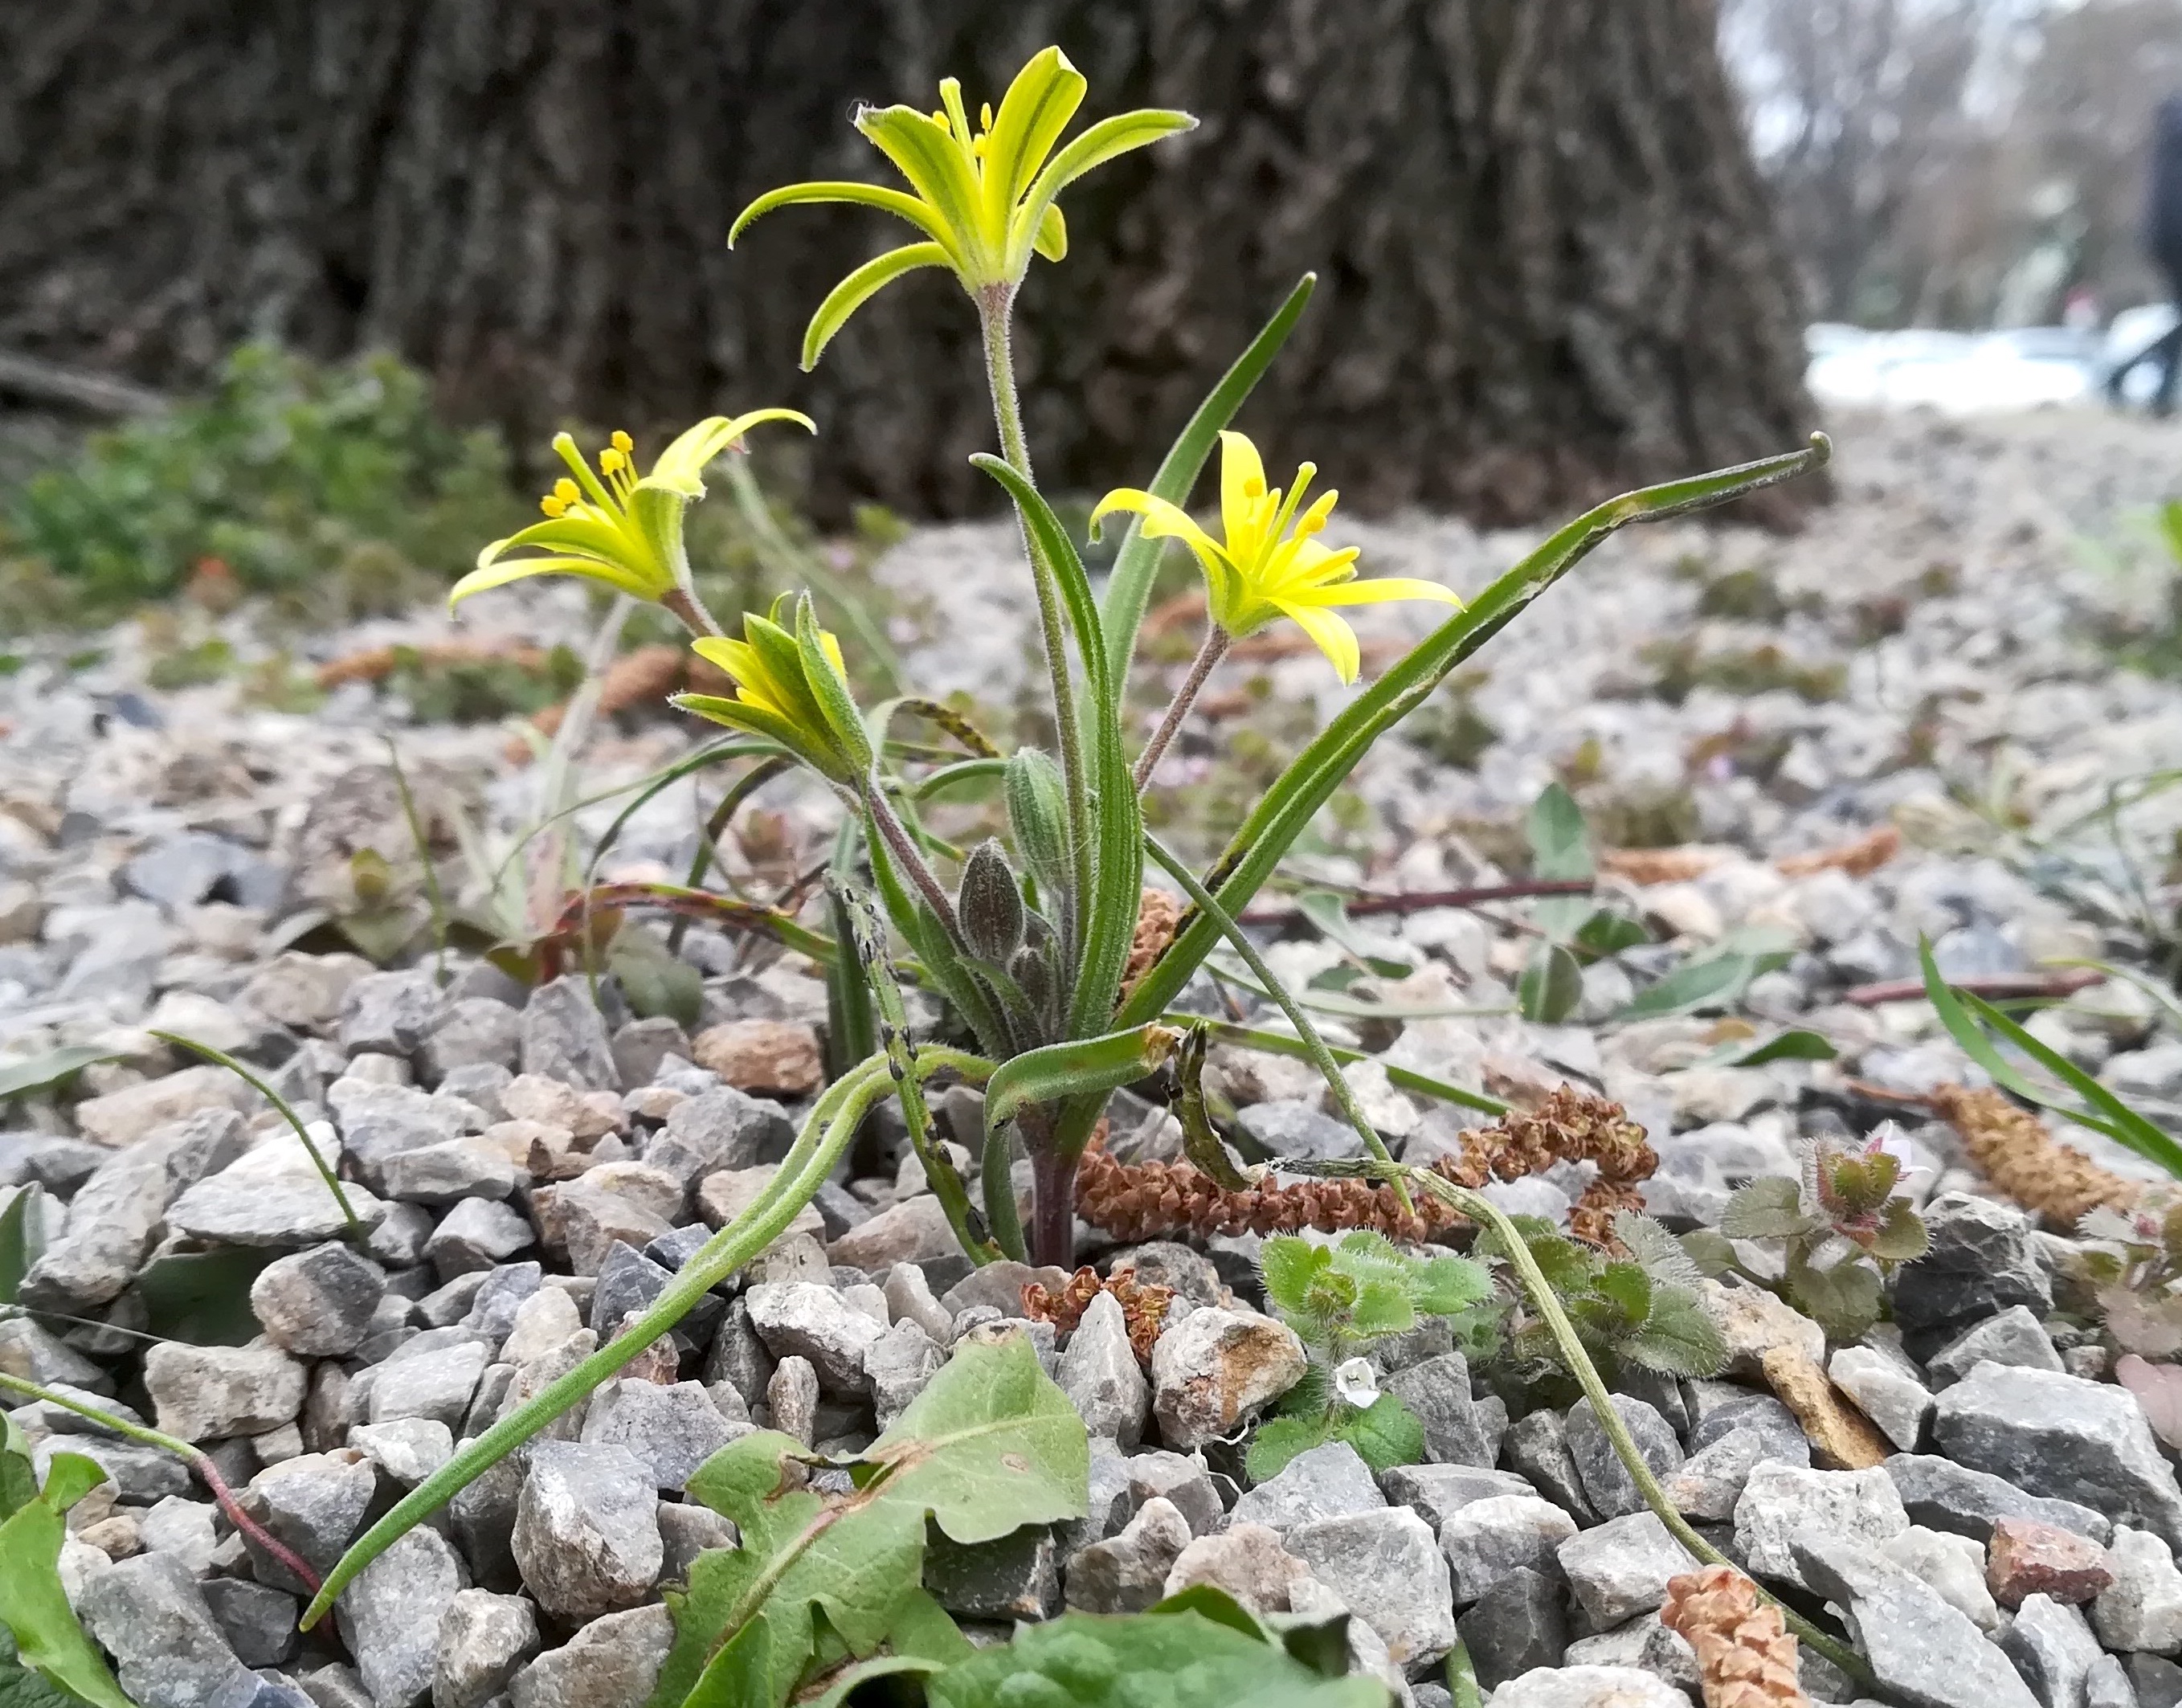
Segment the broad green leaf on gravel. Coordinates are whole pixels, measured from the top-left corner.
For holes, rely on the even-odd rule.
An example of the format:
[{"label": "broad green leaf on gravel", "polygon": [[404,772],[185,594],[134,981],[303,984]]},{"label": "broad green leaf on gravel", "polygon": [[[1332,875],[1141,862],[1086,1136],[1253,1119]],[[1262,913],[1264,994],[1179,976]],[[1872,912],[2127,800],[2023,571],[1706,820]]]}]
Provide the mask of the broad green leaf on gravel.
[{"label": "broad green leaf on gravel", "polygon": [[1426,1440],[1421,1421],[1393,1394],[1381,1394],[1371,1406],[1350,1415],[1335,1427],[1332,1438],[1349,1444],[1374,1472],[1423,1461]]},{"label": "broad green leaf on gravel", "polygon": [[[656,1708],[754,1708],[785,1703],[813,1661],[818,1612],[851,1657],[868,1656],[887,1641],[900,1620],[917,1611],[928,1518],[957,1543],[992,1541],[1024,1526],[1082,1517],[1088,1507],[1088,1442],[1081,1417],[1042,1369],[1027,1340],[1017,1336],[1000,1345],[962,1346],[890,1429],[847,1467],[856,1491],[845,1496],[814,1493],[800,1473],[809,1456],[794,1439],[773,1431],[747,1436],[718,1452],[689,1479],[689,1494],[738,1524],[742,1545],[700,1555],[686,1595],[670,1597],[678,1636],[651,1701]],[[914,1646],[929,1656],[934,1640],[925,1630]]]},{"label": "broad green leaf on gravel", "polygon": [[55,1049],[26,1059],[0,1064],[0,1101],[45,1088],[93,1063],[115,1059],[123,1052],[96,1046],[79,1045]]},{"label": "broad green leaf on gravel", "polygon": [[33,1182],[20,1188],[0,1213],[0,1305],[14,1305],[23,1278],[40,1254],[43,1223],[41,1189]]},{"label": "broad green leaf on gravel", "polygon": [[[59,1452],[53,1459],[44,1494],[20,1502],[0,1526],[0,1619],[13,1638],[18,1662],[95,1708],[135,1708],[110,1673],[99,1651],[80,1626],[59,1580],[58,1563],[64,1536],[64,1511],[107,1477],[103,1469],[83,1456]],[[30,1474],[19,1431],[10,1419],[1,1457],[8,1461],[6,1484],[17,1492]],[[20,1693],[25,1705],[40,1700],[27,1691]],[[0,1672],[0,1689],[8,1679]]]},{"label": "broad green leaf on gravel", "polygon": [[[1535,801],[1527,818],[1526,829],[1531,856],[1531,875],[1539,879],[1569,880],[1589,879],[1594,875],[1594,863],[1587,826],[1581,810],[1565,785],[1557,782],[1548,785]],[[1533,917],[1539,928],[1556,942],[1564,940],[1582,926],[1596,909],[1592,897],[1579,895],[1548,898],[1537,902]]]},{"label": "broad green leaf on gravel", "polygon": [[1617,1022],[1665,1017],[1706,1007],[1728,1006],[1763,967],[1760,958],[1730,952],[1681,966],[1639,993],[1612,1017]]},{"label": "broad green leaf on gravel", "polygon": [[617,978],[633,1012],[643,1018],[671,1018],[688,1027],[697,1025],[703,1001],[702,976],[698,969],[670,952],[658,937],[642,926],[624,922],[607,949],[606,967]]},{"label": "broad green leaf on gravel", "polygon": [[1163,1708],[1385,1708],[1390,1698],[1384,1684],[1368,1678],[1324,1678],[1281,1647],[1193,1610],[1110,1618],[1072,1613],[1047,1623],[1021,1626],[1014,1640],[924,1681],[928,1708],[1128,1708],[1155,1700]]},{"label": "broad green leaf on gravel", "polygon": [[1368,945],[1349,918],[1341,896],[1328,891],[1306,891],[1297,897],[1298,910],[1330,940],[1383,979],[1403,979],[1415,970],[1412,961],[1393,959]]},{"label": "broad green leaf on gravel", "polygon": [[249,1289],[260,1271],[281,1254],[276,1250],[218,1246],[204,1252],[173,1254],[157,1259],[140,1273],[136,1287],[147,1311],[146,1329],[159,1337],[197,1345],[242,1345],[263,1332],[249,1302]]},{"label": "broad green leaf on gravel", "polygon": [[1615,1349],[1622,1358],[1663,1373],[1686,1378],[1709,1377],[1718,1373],[1726,1363],[1728,1350],[1720,1330],[1697,1295],[1678,1285],[1656,1286],[1644,1323],[1636,1334],[1618,1342]]},{"label": "broad green leaf on gravel", "polygon": [[1562,944],[1542,940],[1536,944],[1518,983],[1518,1002],[1523,1018],[1539,1023],[1557,1024],[1573,1013],[1583,997],[1581,969],[1573,953]]}]

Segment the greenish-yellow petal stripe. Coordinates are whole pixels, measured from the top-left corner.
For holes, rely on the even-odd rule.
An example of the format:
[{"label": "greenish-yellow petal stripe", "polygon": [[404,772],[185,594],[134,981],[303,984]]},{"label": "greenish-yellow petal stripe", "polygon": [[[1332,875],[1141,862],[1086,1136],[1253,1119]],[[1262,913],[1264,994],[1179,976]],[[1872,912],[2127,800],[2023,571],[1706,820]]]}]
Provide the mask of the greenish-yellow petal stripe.
[{"label": "greenish-yellow petal stripe", "polygon": [[953,264],[946,250],[938,243],[913,244],[884,252],[851,272],[822,301],[806,328],[800,364],[806,372],[814,367],[822,352],[852,314],[877,291],[908,272],[928,267],[949,267]]}]

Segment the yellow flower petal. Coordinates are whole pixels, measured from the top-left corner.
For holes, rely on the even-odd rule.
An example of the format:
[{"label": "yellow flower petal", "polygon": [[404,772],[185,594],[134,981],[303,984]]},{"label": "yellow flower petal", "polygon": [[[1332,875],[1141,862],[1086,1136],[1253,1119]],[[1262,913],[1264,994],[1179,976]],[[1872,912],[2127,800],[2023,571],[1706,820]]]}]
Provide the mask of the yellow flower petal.
[{"label": "yellow flower petal", "polygon": [[1142,533],[1150,539],[1173,538],[1182,540],[1206,566],[1230,565],[1227,552],[1187,513],[1168,501],[1138,489],[1117,489],[1106,495],[1091,517],[1091,525],[1095,533],[1103,518],[1116,512],[1133,512],[1142,517]]},{"label": "yellow flower petal", "polygon": [[1459,607],[1465,602],[1459,595],[1439,583],[1412,578],[1387,577],[1350,581],[1295,596],[1298,600],[1319,606],[1352,606],[1410,600],[1422,600]]},{"label": "yellow flower petal", "polygon": [[1280,607],[1282,613],[1298,624],[1332,663],[1341,681],[1346,685],[1355,682],[1360,666],[1360,651],[1354,632],[1344,620],[1328,611],[1310,605],[1283,602]]},{"label": "yellow flower petal", "polygon": [[1243,541],[1252,531],[1267,489],[1262,461],[1254,442],[1239,432],[1224,430],[1220,435],[1222,448],[1221,479],[1222,527],[1230,548],[1239,560],[1244,554]]}]

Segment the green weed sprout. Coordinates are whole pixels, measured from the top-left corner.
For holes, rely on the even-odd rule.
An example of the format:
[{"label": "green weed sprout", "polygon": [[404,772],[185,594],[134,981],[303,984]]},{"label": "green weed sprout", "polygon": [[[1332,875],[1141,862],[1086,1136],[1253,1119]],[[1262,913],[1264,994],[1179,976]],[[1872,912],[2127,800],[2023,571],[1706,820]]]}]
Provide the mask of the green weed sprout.
[{"label": "green weed sprout", "polygon": [[1355,1230],[1330,1246],[1289,1235],[1267,1239],[1260,1260],[1267,1303],[1304,1342],[1311,1363],[1305,1378],[1283,1399],[1280,1415],[1260,1427],[1245,1465],[1256,1482],[1275,1476],[1296,1454],[1333,1440],[1347,1441],[1375,1471],[1419,1461],[1426,1447],[1422,1424],[1396,1395],[1381,1391],[1366,1353],[1376,1342],[1414,1330],[1427,1318],[1455,1317],[1486,1299],[1492,1286],[1481,1266],[1455,1256],[1422,1257],[1404,1253],[1379,1234]]}]

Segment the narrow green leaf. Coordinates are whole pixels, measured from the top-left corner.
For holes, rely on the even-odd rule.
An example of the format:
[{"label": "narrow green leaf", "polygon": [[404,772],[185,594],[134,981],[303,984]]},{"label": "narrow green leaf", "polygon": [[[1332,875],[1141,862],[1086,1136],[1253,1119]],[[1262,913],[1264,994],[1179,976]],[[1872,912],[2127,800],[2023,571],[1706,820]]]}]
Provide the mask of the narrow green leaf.
[{"label": "narrow green leaf", "polygon": [[1310,890],[1297,896],[1297,908],[1332,941],[1381,979],[1402,979],[1415,970],[1414,960],[1397,959],[1361,946],[1362,940],[1347,914],[1342,897],[1330,891]]},{"label": "narrow green leaf", "polygon": [[[1248,902],[1376,740],[1426,700],[1441,681],[1608,536],[1624,524],[1687,513],[1800,475],[1825,463],[1831,448],[1821,434],[1805,450],[1631,492],[1607,502],[1567,524],[1473,599],[1346,707],[1293,761],[1237,829],[1205,885],[1231,915]],[[1189,920],[1157,963],[1136,984],[1119,1017],[1126,1023],[1147,1018],[1170,1005],[1219,939],[1208,918]]]},{"label": "narrow green leaf", "polygon": [[1759,969],[1755,958],[1740,954],[1724,954],[1683,964],[1639,993],[1612,1017],[1618,1023],[1692,1012],[1703,1008],[1728,1006]]},{"label": "narrow green leaf", "polygon": [[[1160,464],[1148,491],[1158,497],[1184,506],[1217,440],[1282,347],[1307,306],[1317,279],[1307,272],[1196,410]],[[1102,612],[1110,691],[1118,697],[1124,691],[1139,629],[1166,541],[1144,536],[1141,518],[1133,520],[1112,565]]]},{"label": "narrow green leaf", "polygon": [[40,1253],[44,1221],[42,1188],[33,1181],[19,1188],[0,1214],[0,1306],[17,1303],[22,1279]]},{"label": "narrow green leaf", "polygon": [[118,1059],[122,1052],[92,1045],[73,1045],[46,1051],[25,1059],[0,1064],[0,1102],[18,1095],[45,1089],[97,1062]]}]

